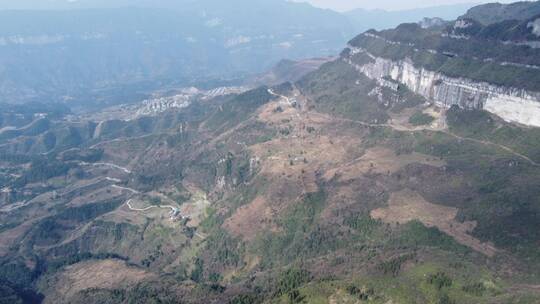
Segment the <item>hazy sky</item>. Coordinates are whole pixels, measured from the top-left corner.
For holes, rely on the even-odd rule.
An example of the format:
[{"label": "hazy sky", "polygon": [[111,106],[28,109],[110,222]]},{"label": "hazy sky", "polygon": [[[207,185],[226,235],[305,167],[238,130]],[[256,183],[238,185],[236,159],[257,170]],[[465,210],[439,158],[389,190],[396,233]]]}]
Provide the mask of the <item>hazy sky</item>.
[{"label": "hazy sky", "polygon": [[468,3],[497,2],[506,3],[518,1],[516,0],[512,1],[498,0],[485,1],[479,0],[296,0],[299,2],[308,2],[316,6],[342,11],[356,8],[373,9],[378,8],[390,10],[394,10],[409,9],[413,8],[435,6],[451,4]]},{"label": "hazy sky", "polygon": [[[345,11],[357,8],[370,9],[376,9],[397,10],[410,9],[424,7],[430,7],[443,5],[464,3],[473,4],[498,1],[504,3],[520,1],[521,0],[288,0],[286,1],[308,2],[315,6],[333,9],[339,11]],[[65,4],[71,2],[97,3],[99,7],[110,7],[114,3],[118,4],[133,3],[147,3],[175,1],[181,1],[179,0],[112,0],[0,0],[0,9],[27,8],[43,8],[48,9],[57,7],[58,4]],[[214,0],[217,1],[228,1],[226,0]],[[284,0],[275,0],[279,2]]]}]

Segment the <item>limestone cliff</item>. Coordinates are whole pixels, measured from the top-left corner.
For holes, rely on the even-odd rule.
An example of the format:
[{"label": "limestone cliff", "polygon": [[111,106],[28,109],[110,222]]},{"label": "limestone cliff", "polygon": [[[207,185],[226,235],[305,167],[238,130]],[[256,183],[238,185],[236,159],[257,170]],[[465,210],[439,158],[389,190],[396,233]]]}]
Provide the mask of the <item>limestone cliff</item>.
[{"label": "limestone cliff", "polygon": [[386,86],[387,80],[389,78],[405,85],[412,91],[441,106],[448,107],[455,105],[465,108],[484,109],[499,116],[506,121],[540,127],[540,93],[516,88],[493,85],[486,82],[479,82],[464,78],[453,78],[437,72],[415,67],[411,60],[407,59],[397,61],[376,57],[361,49],[350,47],[351,54],[363,52],[374,60],[363,65],[355,64],[351,58],[343,57],[342,59],[355,66],[357,70],[370,78],[378,81],[381,85]]}]

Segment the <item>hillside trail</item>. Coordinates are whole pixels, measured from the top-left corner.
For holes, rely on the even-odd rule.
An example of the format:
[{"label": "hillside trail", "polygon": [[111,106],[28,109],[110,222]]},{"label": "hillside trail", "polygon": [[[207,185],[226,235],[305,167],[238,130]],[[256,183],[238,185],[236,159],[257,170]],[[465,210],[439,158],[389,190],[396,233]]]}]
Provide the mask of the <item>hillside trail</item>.
[{"label": "hillside trail", "polygon": [[130,200],[126,201],[126,204],[130,210],[134,211],[143,212],[148,211],[155,208],[167,209],[171,209],[172,212],[178,212],[178,207],[177,209],[176,207],[169,205],[149,206],[144,208],[136,208],[131,205],[132,199],[128,199]]},{"label": "hillside trail", "polygon": [[523,292],[530,293],[538,295],[540,295],[540,285],[530,284],[516,284],[508,287],[507,289],[512,292]]},{"label": "hillside trail", "polygon": [[[337,121],[353,123],[367,127],[386,127],[391,128],[397,131],[413,132],[425,130],[440,132],[448,135],[460,140],[473,142],[485,145],[493,146],[501,149],[522,159],[535,166],[540,166],[540,163],[536,162],[530,158],[516,151],[509,147],[496,143],[484,140],[477,139],[468,137],[464,137],[451,132],[446,129],[440,129],[434,130],[429,127],[410,127],[402,125],[398,125],[389,123],[370,123],[344,118],[335,117],[320,113],[311,111],[310,110],[309,115],[318,116],[322,118],[329,119],[337,120]],[[290,104],[290,98],[286,96],[276,93],[270,89],[267,91],[272,95],[281,98],[285,99]]]},{"label": "hillside trail", "polygon": [[331,117],[325,114],[320,113],[316,112],[310,112],[310,115],[320,116],[328,119],[332,119],[343,122],[347,122],[356,124],[361,125],[367,127],[386,127],[391,128],[397,131],[406,132],[429,131],[440,132],[453,137],[459,140],[468,141],[491,146],[501,149],[522,159],[534,166],[540,166],[540,163],[536,162],[530,158],[516,151],[511,148],[504,145],[485,140],[482,140],[468,137],[464,137],[451,132],[446,129],[440,129],[434,130],[428,127],[409,127],[401,125],[392,124],[384,123],[379,124],[377,123],[368,123],[360,121],[350,119],[335,117]]},{"label": "hillside trail", "polygon": [[132,171],[126,168],[115,164],[102,162],[98,162],[96,163],[92,163],[91,165],[96,167],[101,166],[109,167],[112,168],[120,170],[127,174],[131,174],[132,172]]},{"label": "hillside trail", "polygon": [[[274,92],[272,89],[268,89],[268,93],[278,98],[285,100],[287,105],[293,106],[294,103],[299,103],[299,100],[291,101],[291,98],[287,96]],[[303,116],[307,115],[312,112],[305,110],[307,108],[304,104],[300,104],[300,109],[297,109],[294,119],[302,120]],[[298,201],[308,193],[308,187],[306,183],[306,177],[303,173],[300,179],[302,190],[301,194],[297,198]],[[305,141],[305,133],[303,128],[299,128],[300,132],[298,137],[303,145]],[[300,92],[293,83],[292,83],[293,91]],[[297,128],[294,129],[297,130]]]},{"label": "hillside trail", "polygon": [[[179,211],[180,210],[176,207],[171,205],[154,205],[143,208],[136,208],[131,205],[133,199],[128,199],[125,203],[130,210],[132,211],[143,212],[148,211],[154,208],[169,209],[173,212],[175,213]],[[112,187],[120,190],[130,192],[135,195],[140,193],[140,192],[134,189],[117,185],[118,184],[113,184]],[[117,180],[113,178],[107,177],[106,179],[110,181],[116,182]]]}]

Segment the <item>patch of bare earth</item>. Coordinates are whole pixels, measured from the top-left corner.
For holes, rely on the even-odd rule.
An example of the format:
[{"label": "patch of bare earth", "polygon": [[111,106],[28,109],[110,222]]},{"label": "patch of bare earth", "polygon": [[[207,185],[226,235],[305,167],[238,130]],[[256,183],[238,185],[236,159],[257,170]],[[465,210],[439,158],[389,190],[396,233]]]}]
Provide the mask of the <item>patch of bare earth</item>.
[{"label": "patch of bare earth", "polygon": [[[147,218],[152,216],[142,212],[135,212],[129,209],[125,202],[121,207],[100,217],[104,221],[111,222],[120,224],[123,223],[127,223],[132,225],[141,226],[145,225],[147,222]],[[163,214],[168,210],[161,210]],[[156,214],[155,217],[159,217]]]},{"label": "patch of bare earth", "polygon": [[[84,290],[96,288],[97,289],[111,289],[120,288],[128,286],[132,286],[137,283],[146,279],[152,278],[154,275],[138,268],[127,266],[124,261],[116,260],[103,260],[101,261],[90,261],[80,263],[67,267],[65,271],[61,273],[57,279],[55,289],[61,297],[67,299],[73,296],[77,293]],[[56,299],[47,299],[47,303],[54,303]]]},{"label": "patch of bare earth", "polygon": [[428,202],[416,192],[409,190],[403,190],[392,194],[391,195],[388,203],[388,207],[376,209],[371,212],[371,216],[384,222],[393,224],[398,223],[403,224],[414,220],[418,220],[428,227],[436,227],[443,232],[451,236],[458,242],[490,257],[494,256],[498,250],[492,244],[488,243],[484,243],[470,235],[470,234],[476,226],[476,222],[459,222],[455,219],[459,209],[433,204]]},{"label": "patch of bare earth", "polygon": [[190,201],[183,204],[180,208],[180,213],[190,219],[186,225],[193,228],[198,227],[203,220],[207,217],[207,208],[211,206],[211,204],[204,192],[198,190],[193,192],[193,195]]},{"label": "patch of bare earth", "polygon": [[11,247],[15,245],[26,233],[35,223],[35,221],[28,221],[12,229],[0,233],[0,257],[4,256],[8,254]]},{"label": "patch of bare earth", "polygon": [[315,182],[317,173],[333,168],[358,156],[358,148],[361,144],[360,139],[356,136],[342,132],[340,124],[328,117],[306,110],[306,102],[301,95],[295,93],[288,97],[279,99],[264,106],[258,116],[259,120],[269,125],[278,128],[282,134],[273,140],[249,147],[251,151],[261,162],[261,174],[276,177],[286,176],[291,177],[300,183],[304,189],[303,193],[316,192],[318,188]]},{"label": "patch of bare earth", "polygon": [[283,132],[272,140],[248,147],[258,163],[258,174],[264,178],[266,188],[263,196],[259,196],[246,205],[240,208],[224,223],[224,227],[234,235],[249,240],[253,238],[260,232],[277,230],[273,220],[290,205],[298,201],[304,194],[317,192],[319,188],[317,183],[319,174],[359,156],[357,147],[361,144],[359,138],[338,132],[339,124],[326,117],[315,115],[311,112],[305,110],[305,106],[301,96],[293,93],[290,97],[278,99],[262,107],[257,118],[266,124],[288,132]]},{"label": "patch of bare earth", "polygon": [[405,166],[416,163],[424,164],[436,167],[441,167],[447,164],[445,162],[433,157],[415,152],[407,154],[401,154],[397,155],[393,150],[381,147],[377,147],[367,150],[363,156],[347,163],[334,169],[326,171],[324,177],[327,181],[339,175],[340,179],[345,180],[353,179],[363,174],[369,173],[384,174],[389,174],[394,173]]},{"label": "patch of bare earth", "polygon": [[264,197],[259,196],[253,200],[250,204],[240,207],[231,217],[227,219],[223,225],[223,227],[236,236],[240,236],[245,240],[251,240],[255,238],[258,233],[268,229],[275,230],[278,228],[272,226],[272,219],[276,217],[276,211],[270,207]]},{"label": "patch of bare earth", "polygon": [[123,196],[125,192],[120,189],[111,186],[109,182],[105,181],[102,185],[97,186],[95,189],[91,188],[81,190],[79,194],[72,199],[69,203],[72,207],[82,206],[88,204],[114,200],[119,198]]}]

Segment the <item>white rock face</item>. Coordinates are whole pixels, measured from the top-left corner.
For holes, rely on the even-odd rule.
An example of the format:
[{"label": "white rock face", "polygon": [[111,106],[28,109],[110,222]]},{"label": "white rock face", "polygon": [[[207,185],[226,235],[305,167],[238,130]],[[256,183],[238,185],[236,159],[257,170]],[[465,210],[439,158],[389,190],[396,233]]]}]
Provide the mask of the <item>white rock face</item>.
[{"label": "white rock face", "polygon": [[[410,59],[395,61],[372,56],[368,54],[375,61],[362,65],[357,65],[347,58],[343,59],[371,79],[377,80],[379,84],[384,85],[384,79],[390,78],[405,85],[412,91],[441,106],[447,107],[457,105],[463,108],[476,109],[484,109],[510,122],[514,122],[530,126],[540,127],[540,92],[533,92],[521,89],[499,86],[483,82],[479,82],[464,78],[453,78],[437,72],[427,70],[423,68],[416,68]],[[349,52],[353,54],[364,51],[356,49]]]},{"label": "white rock face", "polygon": [[530,28],[532,28],[532,33],[539,37],[540,37],[540,18],[538,18],[531,22],[529,22],[527,26]]},{"label": "white rock face", "polygon": [[527,99],[511,97],[502,95],[500,96],[493,96],[488,99],[484,107],[484,109],[500,117],[509,122],[520,123],[526,125],[540,127],[540,102],[534,101]]},{"label": "white rock face", "polygon": [[101,136],[103,128],[104,122],[105,121],[101,121],[97,126],[94,131],[93,138],[99,138]]},{"label": "white rock face", "polygon": [[472,24],[469,22],[465,20],[457,20],[454,25],[454,28],[459,29],[464,29],[470,27]]}]

